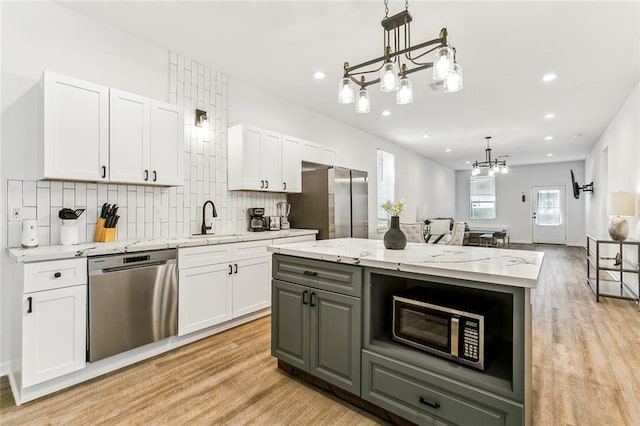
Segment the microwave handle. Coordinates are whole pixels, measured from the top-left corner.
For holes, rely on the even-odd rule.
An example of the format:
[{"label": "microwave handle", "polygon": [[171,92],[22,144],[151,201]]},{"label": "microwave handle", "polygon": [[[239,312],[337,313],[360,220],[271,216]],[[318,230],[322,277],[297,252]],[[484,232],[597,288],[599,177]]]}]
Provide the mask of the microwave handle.
[{"label": "microwave handle", "polygon": [[459,317],[452,317],[451,320],[451,355],[455,357],[459,356],[458,352],[459,342]]}]

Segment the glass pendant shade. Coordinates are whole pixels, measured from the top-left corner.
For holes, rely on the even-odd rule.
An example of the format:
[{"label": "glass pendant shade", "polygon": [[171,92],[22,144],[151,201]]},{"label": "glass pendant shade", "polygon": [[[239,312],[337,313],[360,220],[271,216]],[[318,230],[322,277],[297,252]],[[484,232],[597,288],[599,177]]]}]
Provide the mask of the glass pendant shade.
[{"label": "glass pendant shade", "polygon": [[480,168],[476,165],[475,164],[472,170],[472,176],[476,176],[480,174]]},{"label": "glass pendant shade", "polygon": [[458,92],[462,90],[463,86],[462,70],[459,64],[455,63],[454,66],[453,71],[448,74],[444,81],[443,89],[445,93],[454,93]]},{"label": "glass pendant shade", "polygon": [[342,104],[349,104],[355,102],[355,88],[353,83],[350,78],[346,77],[341,80],[339,87],[338,102]]},{"label": "glass pendant shade", "polygon": [[493,169],[492,169],[494,173],[495,174],[499,174],[500,172],[500,166],[496,163],[493,167]]},{"label": "glass pendant shade", "polygon": [[486,175],[490,176],[494,176],[494,174],[495,174],[493,169],[489,169],[488,172],[488,174]]},{"label": "glass pendant shade", "polygon": [[454,68],[453,52],[451,48],[444,46],[437,49],[435,53],[433,71],[433,79],[436,81],[440,81],[445,79]]},{"label": "glass pendant shade", "polygon": [[503,174],[508,174],[508,166],[506,164],[502,167],[501,172]]},{"label": "glass pendant shade", "polygon": [[410,104],[413,100],[413,93],[412,84],[410,80],[404,75],[400,80],[399,87],[396,92],[396,100],[397,104],[402,105]]},{"label": "glass pendant shade", "polygon": [[358,93],[356,101],[356,113],[368,113],[370,110],[370,99],[366,88],[362,88]]},{"label": "glass pendant shade", "polygon": [[397,64],[393,62],[386,62],[383,66],[380,72],[380,90],[383,92],[392,92],[396,90],[399,86],[400,82],[398,76],[399,70]]}]

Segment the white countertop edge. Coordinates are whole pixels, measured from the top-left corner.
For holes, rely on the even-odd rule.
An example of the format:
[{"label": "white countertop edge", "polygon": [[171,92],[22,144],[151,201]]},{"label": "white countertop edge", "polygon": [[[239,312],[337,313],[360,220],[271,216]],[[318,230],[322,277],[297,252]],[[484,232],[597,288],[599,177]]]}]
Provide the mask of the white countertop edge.
[{"label": "white countertop edge", "polygon": [[257,232],[218,237],[214,234],[209,237],[163,239],[145,240],[129,240],[104,243],[100,242],[90,242],[66,246],[61,245],[43,246],[31,248],[7,248],[6,252],[12,260],[18,263],[57,260],[79,257],[97,256],[115,254],[153,250],[200,246],[275,239],[318,234],[318,230],[304,229],[289,229],[289,230]]},{"label": "white countertop edge", "polygon": [[540,273],[543,258],[543,254],[539,252],[540,263],[535,278],[529,278],[510,275],[503,275],[484,272],[463,270],[457,270],[449,268],[440,268],[436,266],[430,266],[380,260],[345,256],[341,255],[331,255],[324,253],[314,253],[297,249],[297,244],[290,246],[272,246],[267,249],[274,253],[337,263],[348,264],[381,269],[422,274],[472,281],[490,283],[515,287],[536,289]]}]

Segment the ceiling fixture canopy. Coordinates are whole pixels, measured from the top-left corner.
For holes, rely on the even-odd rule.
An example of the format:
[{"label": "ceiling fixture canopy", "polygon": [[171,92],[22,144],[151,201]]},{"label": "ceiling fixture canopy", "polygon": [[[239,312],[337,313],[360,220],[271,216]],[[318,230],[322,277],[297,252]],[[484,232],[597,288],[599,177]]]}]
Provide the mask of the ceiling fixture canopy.
[{"label": "ceiling fixture canopy", "polygon": [[[405,10],[389,17],[388,0],[384,0],[385,16],[381,23],[384,30],[383,56],[352,66],[348,62],[344,62],[344,74],[339,86],[338,102],[344,104],[356,103],[356,113],[366,113],[370,111],[370,99],[367,92],[367,87],[379,83],[381,92],[396,92],[396,104],[403,105],[413,102],[413,86],[407,75],[433,67],[432,80],[447,93],[455,93],[463,89],[462,68],[456,61],[456,49],[448,45],[446,28],[442,28],[438,38],[411,46],[410,29],[412,17],[408,10],[408,0],[405,0]],[[421,58],[434,51],[433,62],[422,62]],[[378,73],[378,78],[367,80],[366,75]]]},{"label": "ceiling fixture canopy", "polygon": [[492,161],[491,154],[491,149],[489,143],[491,136],[486,136],[485,138],[487,142],[487,147],[485,150],[485,161],[480,162],[476,160],[473,164],[472,171],[472,176],[477,176],[482,173],[483,169],[487,169],[487,176],[493,176],[497,174],[508,174],[508,167],[505,160],[499,160],[498,157]]}]

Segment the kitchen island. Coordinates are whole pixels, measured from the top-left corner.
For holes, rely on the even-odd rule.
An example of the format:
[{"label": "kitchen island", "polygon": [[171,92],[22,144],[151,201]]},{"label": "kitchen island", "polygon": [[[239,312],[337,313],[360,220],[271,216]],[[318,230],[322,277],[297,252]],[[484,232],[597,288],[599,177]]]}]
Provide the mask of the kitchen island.
[{"label": "kitchen island", "polygon": [[[531,425],[531,290],[536,288],[544,255],[540,252],[489,248],[441,246],[409,243],[405,250],[385,250],[381,240],[337,239],[298,243],[268,248],[274,253],[272,284],[272,351],[281,369],[312,382],[361,407],[394,422],[401,418],[420,424],[503,425]],[[393,338],[394,307],[393,297],[416,288],[431,294],[447,295],[445,299],[467,305],[471,301],[479,301],[492,306],[492,316],[500,319],[480,331],[480,357],[485,356],[485,364],[480,368],[466,365],[452,342],[458,319],[453,319],[440,337],[450,338],[442,352],[449,351],[447,356],[422,349]]]}]

